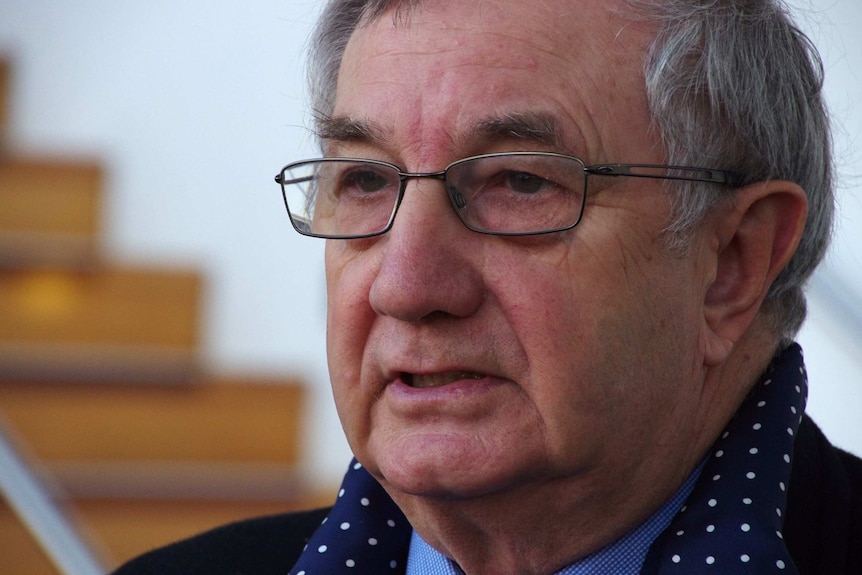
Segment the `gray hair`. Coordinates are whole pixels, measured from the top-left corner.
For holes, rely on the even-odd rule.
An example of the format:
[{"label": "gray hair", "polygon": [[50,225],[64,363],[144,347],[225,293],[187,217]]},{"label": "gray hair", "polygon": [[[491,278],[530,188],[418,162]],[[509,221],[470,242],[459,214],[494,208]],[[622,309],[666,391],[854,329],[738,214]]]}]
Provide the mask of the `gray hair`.
[{"label": "gray hair", "polygon": [[[793,24],[781,0],[627,0],[638,16],[656,23],[659,29],[644,62],[645,85],[654,127],[663,140],[669,164],[703,166],[741,173],[747,182],[786,180],[799,184],[807,193],[809,208],[805,231],[796,253],[769,289],[763,308],[773,330],[786,343],[799,329],[806,315],[804,285],[825,254],[831,235],[834,206],[829,123],[822,97],[823,69],[818,53],[806,36]],[[375,19],[392,6],[407,11],[423,0],[330,0],[323,12],[312,39],[309,63],[309,74],[313,111],[317,117],[327,117],[333,110],[340,63],[349,38],[356,28]],[[667,229],[673,245],[684,248],[688,236],[706,213],[733,190],[717,193],[715,185],[674,182],[667,185],[675,191],[675,216]]]}]

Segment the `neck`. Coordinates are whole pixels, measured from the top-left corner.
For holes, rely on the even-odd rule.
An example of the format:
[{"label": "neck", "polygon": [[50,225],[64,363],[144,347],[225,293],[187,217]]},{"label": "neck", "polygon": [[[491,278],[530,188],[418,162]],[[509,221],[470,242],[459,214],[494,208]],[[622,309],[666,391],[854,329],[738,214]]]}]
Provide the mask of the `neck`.
[{"label": "neck", "polygon": [[[642,524],[676,492],[697,464],[697,459],[690,469],[667,469],[667,478],[653,477],[652,481],[640,480],[642,472],[636,469],[621,474],[618,482],[598,475],[556,479],[471,499],[451,499],[409,496],[396,492],[393,496],[419,534],[433,547],[455,561],[467,575],[499,574],[523,574],[546,575],[583,558],[619,539]],[[663,490],[654,488],[659,484],[666,486]]]}]

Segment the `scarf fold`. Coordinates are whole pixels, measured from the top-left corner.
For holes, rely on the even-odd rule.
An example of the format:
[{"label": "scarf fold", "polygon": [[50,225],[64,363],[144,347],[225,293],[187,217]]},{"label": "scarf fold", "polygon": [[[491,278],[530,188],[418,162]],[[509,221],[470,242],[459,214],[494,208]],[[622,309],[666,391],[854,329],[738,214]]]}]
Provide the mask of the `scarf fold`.
[{"label": "scarf fold", "polygon": [[376,480],[354,458],[344,479],[335,504],[327,517],[310,539],[298,561],[288,575],[319,575],[356,574],[374,575],[399,574],[404,572],[412,529],[403,514]]},{"label": "scarf fold", "polygon": [[[721,575],[770,574],[798,575],[782,536],[794,440],[803,415],[807,392],[807,381],[800,347],[794,343],[779,355],[758,383],[713,448],[693,492],[671,524],[652,545],[641,571],[641,575],[676,575],[698,573]],[[380,575],[404,573],[412,532],[409,522],[379,484],[359,463],[353,460],[344,480],[337,500],[328,517],[314,534],[289,575],[330,575],[349,574]]]}]

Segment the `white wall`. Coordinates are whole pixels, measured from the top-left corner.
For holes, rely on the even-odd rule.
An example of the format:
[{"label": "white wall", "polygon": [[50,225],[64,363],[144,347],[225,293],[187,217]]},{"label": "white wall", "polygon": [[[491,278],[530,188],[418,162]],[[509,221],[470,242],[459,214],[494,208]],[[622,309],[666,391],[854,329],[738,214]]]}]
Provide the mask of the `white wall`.
[{"label": "white wall", "polygon": [[[858,454],[862,454],[862,106],[862,35],[858,32],[862,22],[862,3],[858,0],[797,0],[792,4],[799,7],[800,24],[818,47],[825,62],[827,100],[832,114],[837,168],[839,212],[831,251],[809,291],[809,318],[799,338],[804,348],[811,383],[808,410],[835,443]],[[834,298],[833,288],[852,297],[841,311]],[[856,329],[846,327],[852,314]]]},{"label": "white wall", "polygon": [[[118,260],[201,265],[208,276],[204,357],[218,369],[300,374],[315,386],[312,434],[308,449],[314,456],[313,470],[333,480],[339,477],[349,456],[331,405],[324,359],[324,292],[321,243],[298,236],[290,229],[273,176],[285,162],[316,154],[307,130],[303,51],[320,3],[309,0],[204,1],[4,0],[0,12],[0,50],[14,57],[15,76],[11,141],[13,149],[91,156],[104,159],[110,175],[105,218],[106,250]],[[836,121],[843,213],[829,269],[846,285],[862,287],[862,110],[862,41],[858,32],[862,19],[860,0],[818,0],[801,3],[809,14],[803,23],[827,58],[828,94]],[[811,411],[838,443],[862,454],[862,363],[859,339],[835,326],[819,292],[813,293],[812,320],[803,335],[812,379]]]}]

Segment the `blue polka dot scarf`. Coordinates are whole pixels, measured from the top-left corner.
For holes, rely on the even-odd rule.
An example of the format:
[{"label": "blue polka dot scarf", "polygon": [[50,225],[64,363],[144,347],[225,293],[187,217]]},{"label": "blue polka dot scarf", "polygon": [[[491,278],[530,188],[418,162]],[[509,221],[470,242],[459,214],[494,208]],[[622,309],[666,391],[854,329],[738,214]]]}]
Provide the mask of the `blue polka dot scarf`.
[{"label": "blue polka dot scarf", "polygon": [[[768,370],[713,448],[693,492],[684,506],[652,546],[641,571],[641,575],[676,575],[707,574],[723,575],[772,574],[798,575],[782,537],[782,532],[794,439],[803,414],[807,390],[806,377],[800,348],[794,344],[783,352]],[[407,520],[378,483],[354,460],[345,477],[335,505],[325,521],[312,537],[290,575],[380,575],[404,573],[412,531]]]}]

